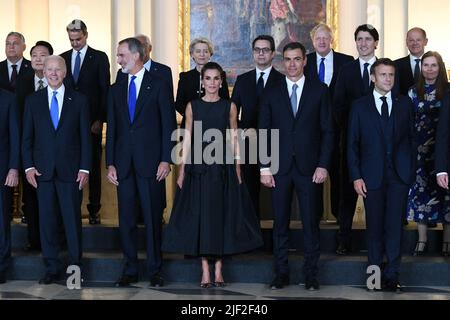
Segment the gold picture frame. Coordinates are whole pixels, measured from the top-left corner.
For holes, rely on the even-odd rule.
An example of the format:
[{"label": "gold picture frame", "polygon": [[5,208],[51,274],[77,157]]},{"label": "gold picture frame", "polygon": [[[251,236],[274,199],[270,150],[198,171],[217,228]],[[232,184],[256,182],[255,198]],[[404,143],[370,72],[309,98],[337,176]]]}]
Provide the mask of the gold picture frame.
[{"label": "gold picture frame", "polygon": [[[178,0],[178,37],[178,50],[179,72],[190,70],[190,58],[189,47],[191,39],[190,38],[190,28],[191,20],[190,22],[191,15],[190,0]],[[339,40],[337,31],[338,29],[338,0],[326,0],[326,22],[334,31],[334,49],[338,49]]]}]

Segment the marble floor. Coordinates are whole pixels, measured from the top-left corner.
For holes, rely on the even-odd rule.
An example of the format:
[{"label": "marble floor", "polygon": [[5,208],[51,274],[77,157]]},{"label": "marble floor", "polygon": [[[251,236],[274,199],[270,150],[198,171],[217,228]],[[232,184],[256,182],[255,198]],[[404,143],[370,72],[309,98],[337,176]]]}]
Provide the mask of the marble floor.
[{"label": "marble floor", "polygon": [[127,288],[115,288],[111,282],[93,282],[83,283],[80,290],[69,290],[64,284],[40,285],[35,281],[8,281],[7,283],[0,285],[0,300],[172,300],[199,300],[206,301],[229,300],[247,301],[262,300],[450,300],[450,287],[405,287],[402,293],[371,292],[362,287],[352,286],[323,286],[317,291],[308,291],[304,289],[303,284],[297,285],[292,285],[280,290],[270,290],[267,284],[232,283],[223,288],[213,288],[203,289],[192,283],[170,283],[160,289],[149,288],[147,282],[140,282]]}]

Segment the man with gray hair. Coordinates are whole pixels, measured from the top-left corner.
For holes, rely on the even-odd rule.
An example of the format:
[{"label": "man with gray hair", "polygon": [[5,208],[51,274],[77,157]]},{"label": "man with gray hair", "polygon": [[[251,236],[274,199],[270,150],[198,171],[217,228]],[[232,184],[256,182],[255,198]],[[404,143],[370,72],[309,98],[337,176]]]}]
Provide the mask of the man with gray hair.
[{"label": "man with gray hair", "polygon": [[[150,54],[152,50],[152,45],[150,40],[148,36],[141,34],[135,36],[136,39],[140,41],[144,49],[144,61],[143,59],[145,69],[150,72],[156,74],[166,80],[170,88],[171,93],[173,94],[173,81],[171,68],[169,66],[159,63],[155,61],[150,58]],[[127,75],[121,70],[117,71],[116,81],[117,83],[125,79]]]},{"label": "man with gray hair", "polygon": [[119,226],[125,263],[121,276],[116,283],[119,288],[138,281],[138,274],[137,213],[137,205],[139,201],[145,224],[147,259],[147,274],[150,280],[150,286],[162,286],[164,282],[160,274],[162,263],[161,247],[162,215],[166,200],[164,180],[170,172],[171,154],[174,144],[171,140],[171,136],[176,127],[175,109],[168,84],[159,77],[147,71],[143,66],[144,52],[142,45],[136,38],[128,38],[118,42],[117,59],[128,79],[116,83],[111,87],[108,100],[106,153],[107,175],[108,181],[117,187],[119,219]]},{"label": "man with gray hair", "polygon": [[33,70],[31,66],[31,62],[23,57],[23,53],[26,48],[25,39],[21,33],[17,32],[10,32],[7,36],[5,43],[5,49],[6,59],[0,63],[0,87],[6,90],[14,93],[18,78],[26,74],[33,74]]},{"label": "man with gray hair", "polygon": [[46,58],[44,64],[44,75],[48,83],[47,89],[38,90],[27,98],[25,103],[24,124],[22,139],[22,157],[27,181],[37,190],[42,253],[45,265],[45,276],[39,280],[40,284],[50,284],[59,280],[63,269],[59,257],[59,222],[62,218],[68,249],[70,265],[76,265],[80,266],[82,254],[81,237],[81,191],[88,181],[91,168],[91,146],[89,108],[88,99],[82,94],[64,85],[63,81],[66,75],[66,66],[63,58],[51,55]]}]

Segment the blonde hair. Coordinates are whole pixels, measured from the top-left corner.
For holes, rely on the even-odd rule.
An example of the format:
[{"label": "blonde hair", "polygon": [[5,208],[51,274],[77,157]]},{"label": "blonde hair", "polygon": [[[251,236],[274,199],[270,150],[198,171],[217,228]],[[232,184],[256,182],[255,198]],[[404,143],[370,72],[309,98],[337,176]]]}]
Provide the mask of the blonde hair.
[{"label": "blonde hair", "polygon": [[314,27],[310,32],[310,36],[313,41],[316,34],[319,30],[324,30],[329,33],[329,34],[332,40],[333,38],[333,32],[331,28],[326,24],[322,23],[320,23]]},{"label": "blonde hair", "polygon": [[189,51],[191,55],[192,55],[195,45],[202,43],[207,45],[211,56],[213,55],[214,51],[213,44],[206,38],[200,37],[202,38],[197,38],[192,41],[189,47]]}]

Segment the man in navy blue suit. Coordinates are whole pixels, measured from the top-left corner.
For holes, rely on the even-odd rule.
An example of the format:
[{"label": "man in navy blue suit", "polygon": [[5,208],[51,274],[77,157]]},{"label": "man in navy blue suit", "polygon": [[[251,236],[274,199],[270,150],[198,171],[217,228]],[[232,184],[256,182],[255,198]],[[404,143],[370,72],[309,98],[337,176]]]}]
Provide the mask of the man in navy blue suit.
[{"label": "man in navy blue suit", "polygon": [[[152,50],[152,45],[150,40],[148,36],[141,34],[134,36],[140,41],[144,48],[144,66],[147,71],[154,73],[166,80],[172,94],[173,96],[173,81],[171,68],[169,66],[159,63],[155,61],[150,58],[150,54]],[[124,80],[122,79],[127,79],[127,74],[121,70],[118,70],[116,78],[117,83]]]},{"label": "man in navy blue suit", "polygon": [[[347,63],[352,61],[354,57],[331,50],[331,46],[333,42],[333,33],[330,27],[326,24],[320,23],[313,28],[310,33],[312,41],[315,51],[307,55],[308,62],[304,71],[306,77],[314,77],[327,85],[329,89],[331,101],[333,98],[336,81],[341,68]],[[331,213],[338,219],[339,206],[340,182],[342,173],[339,169],[339,155],[342,144],[340,140],[341,136],[337,130],[337,124],[334,118],[335,126],[335,134],[334,149],[329,173],[330,179]],[[319,197],[319,215],[323,215],[323,197]]]},{"label": "man in navy blue suit", "polygon": [[407,97],[401,96],[395,97],[392,92],[395,76],[395,64],[392,60],[384,58],[376,61],[371,68],[371,79],[374,84],[374,91],[353,102],[350,114],[348,132],[348,166],[350,177],[356,193],[364,198],[367,232],[368,260],[369,265],[382,266],[384,254],[388,258],[382,274],[382,282],[385,289],[391,291],[400,290],[399,273],[401,258],[401,244],[403,225],[403,217],[406,210],[408,190],[414,179],[415,153],[413,130],[414,119],[412,102]]},{"label": "man in navy blue suit", "polygon": [[339,159],[342,172],[340,201],[339,208],[339,221],[338,244],[336,253],[340,255],[347,255],[351,250],[351,234],[353,218],[356,208],[357,196],[350,181],[347,168],[346,151],[346,146],[348,127],[348,118],[351,106],[354,100],[367,94],[373,90],[373,85],[370,80],[370,68],[376,60],[375,52],[379,39],[379,35],[376,29],[372,25],[364,24],[357,27],[354,33],[355,42],[358,53],[358,58],[342,67],[337,79],[333,99],[333,114],[337,122],[337,126],[341,136],[342,147]]},{"label": "man in navy blue suit", "polygon": [[151,286],[162,286],[164,282],[160,274],[162,262],[161,247],[162,216],[165,205],[165,179],[170,171],[171,151],[174,144],[171,140],[172,133],[176,128],[175,109],[168,84],[160,77],[150,73],[143,67],[144,49],[140,41],[135,38],[128,38],[119,42],[117,53],[117,61],[128,76],[127,80],[115,83],[111,88],[108,101],[106,159],[108,170],[107,180],[117,186],[119,218],[119,226],[125,263],[122,274],[115,286],[125,286],[138,281],[137,229],[136,225],[138,212],[137,205],[139,201],[146,228],[147,270]]},{"label": "man in navy blue suit", "polygon": [[[273,236],[275,276],[270,286],[273,289],[279,289],[289,284],[289,271],[288,260],[290,209],[293,188],[296,191],[302,216],[304,236],[304,251],[305,261],[303,269],[305,277],[305,288],[309,290],[319,289],[319,283],[317,277],[320,252],[319,225],[317,206],[321,190],[320,185],[327,179],[333,146],[333,129],[330,100],[327,86],[316,79],[305,78],[303,71],[307,61],[305,48],[301,43],[293,42],[286,45],[283,50],[283,62],[286,72],[285,80],[280,82],[267,90],[261,100],[259,118],[259,129],[267,130],[271,133],[277,130],[279,134],[279,141],[268,140],[268,151],[272,151],[271,158],[277,157],[279,162],[278,171],[273,160],[269,163],[261,163],[261,183],[267,187],[272,188],[272,208],[274,217]],[[278,143],[279,153],[275,155],[277,148]]]},{"label": "man in navy blue suit", "polygon": [[72,49],[61,54],[66,63],[68,73],[64,80],[64,86],[80,92],[88,97],[90,109],[92,150],[92,166],[89,178],[89,202],[87,206],[89,214],[89,223],[93,225],[101,223],[99,213],[101,206],[101,168],[102,140],[103,124],[106,120],[106,111],[107,95],[110,84],[110,65],[106,53],[95,49],[87,44],[88,34],[87,27],[83,21],[79,20],[73,20],[66,28]]},{"label": "man in navy blue suit", "polygon": [[[259,166],[257,162],[257,139],[255,130],[258,124],[259,101],[264,91],[284,79],[284,75],[279,72],[271,65],[275,54],[275,43],[273,37],[269,35],[260,35],[253,40],[252,46],[253,56],[256,68],[238,76],[233,91],[231,99],[237,106],[240,115],[238,123],[239,128],[245,130],[245,160],[242,167],[244,179],[250,194],[257,215],[260,216],[259,202],[260,186],[260,181]],[[253,158],[250,153],[253,149],[255,153]],[[252,159],[255,163],[250,163]]]},{"label": "man in navy blue suit", "polygon": [[47,88],[34,93],[26,99],[22,143],[23,166],[25,170],[27,180],[33,187],[37,189],[42,252],[46,269],[46,273],[39,283],[44,284],[50,284],[59,280],[62,270],[59,258],[59,221],[63,221],[69,255],[69,265],[81,265],[82,252],[81,241],[81,191],[88,181],[91,164],[91,151],[89,105],[87,97],[63,85],[63,81],[67,71],[64,59],[59,56],[50,56],[45,59],[44,66],[44,74],[48,83]]},{"label": "man in navy blue suit", "polygon": [[0,274],[0,284],[5,283],[7,269],[9,265],[11,253],[10,213],[10,200],[12,192],[9,188],[18,186],[18,172],[20,164],[20,135],[18,110],[16,106],[14,96],[10,93],[0,88],[0,183]]}]

